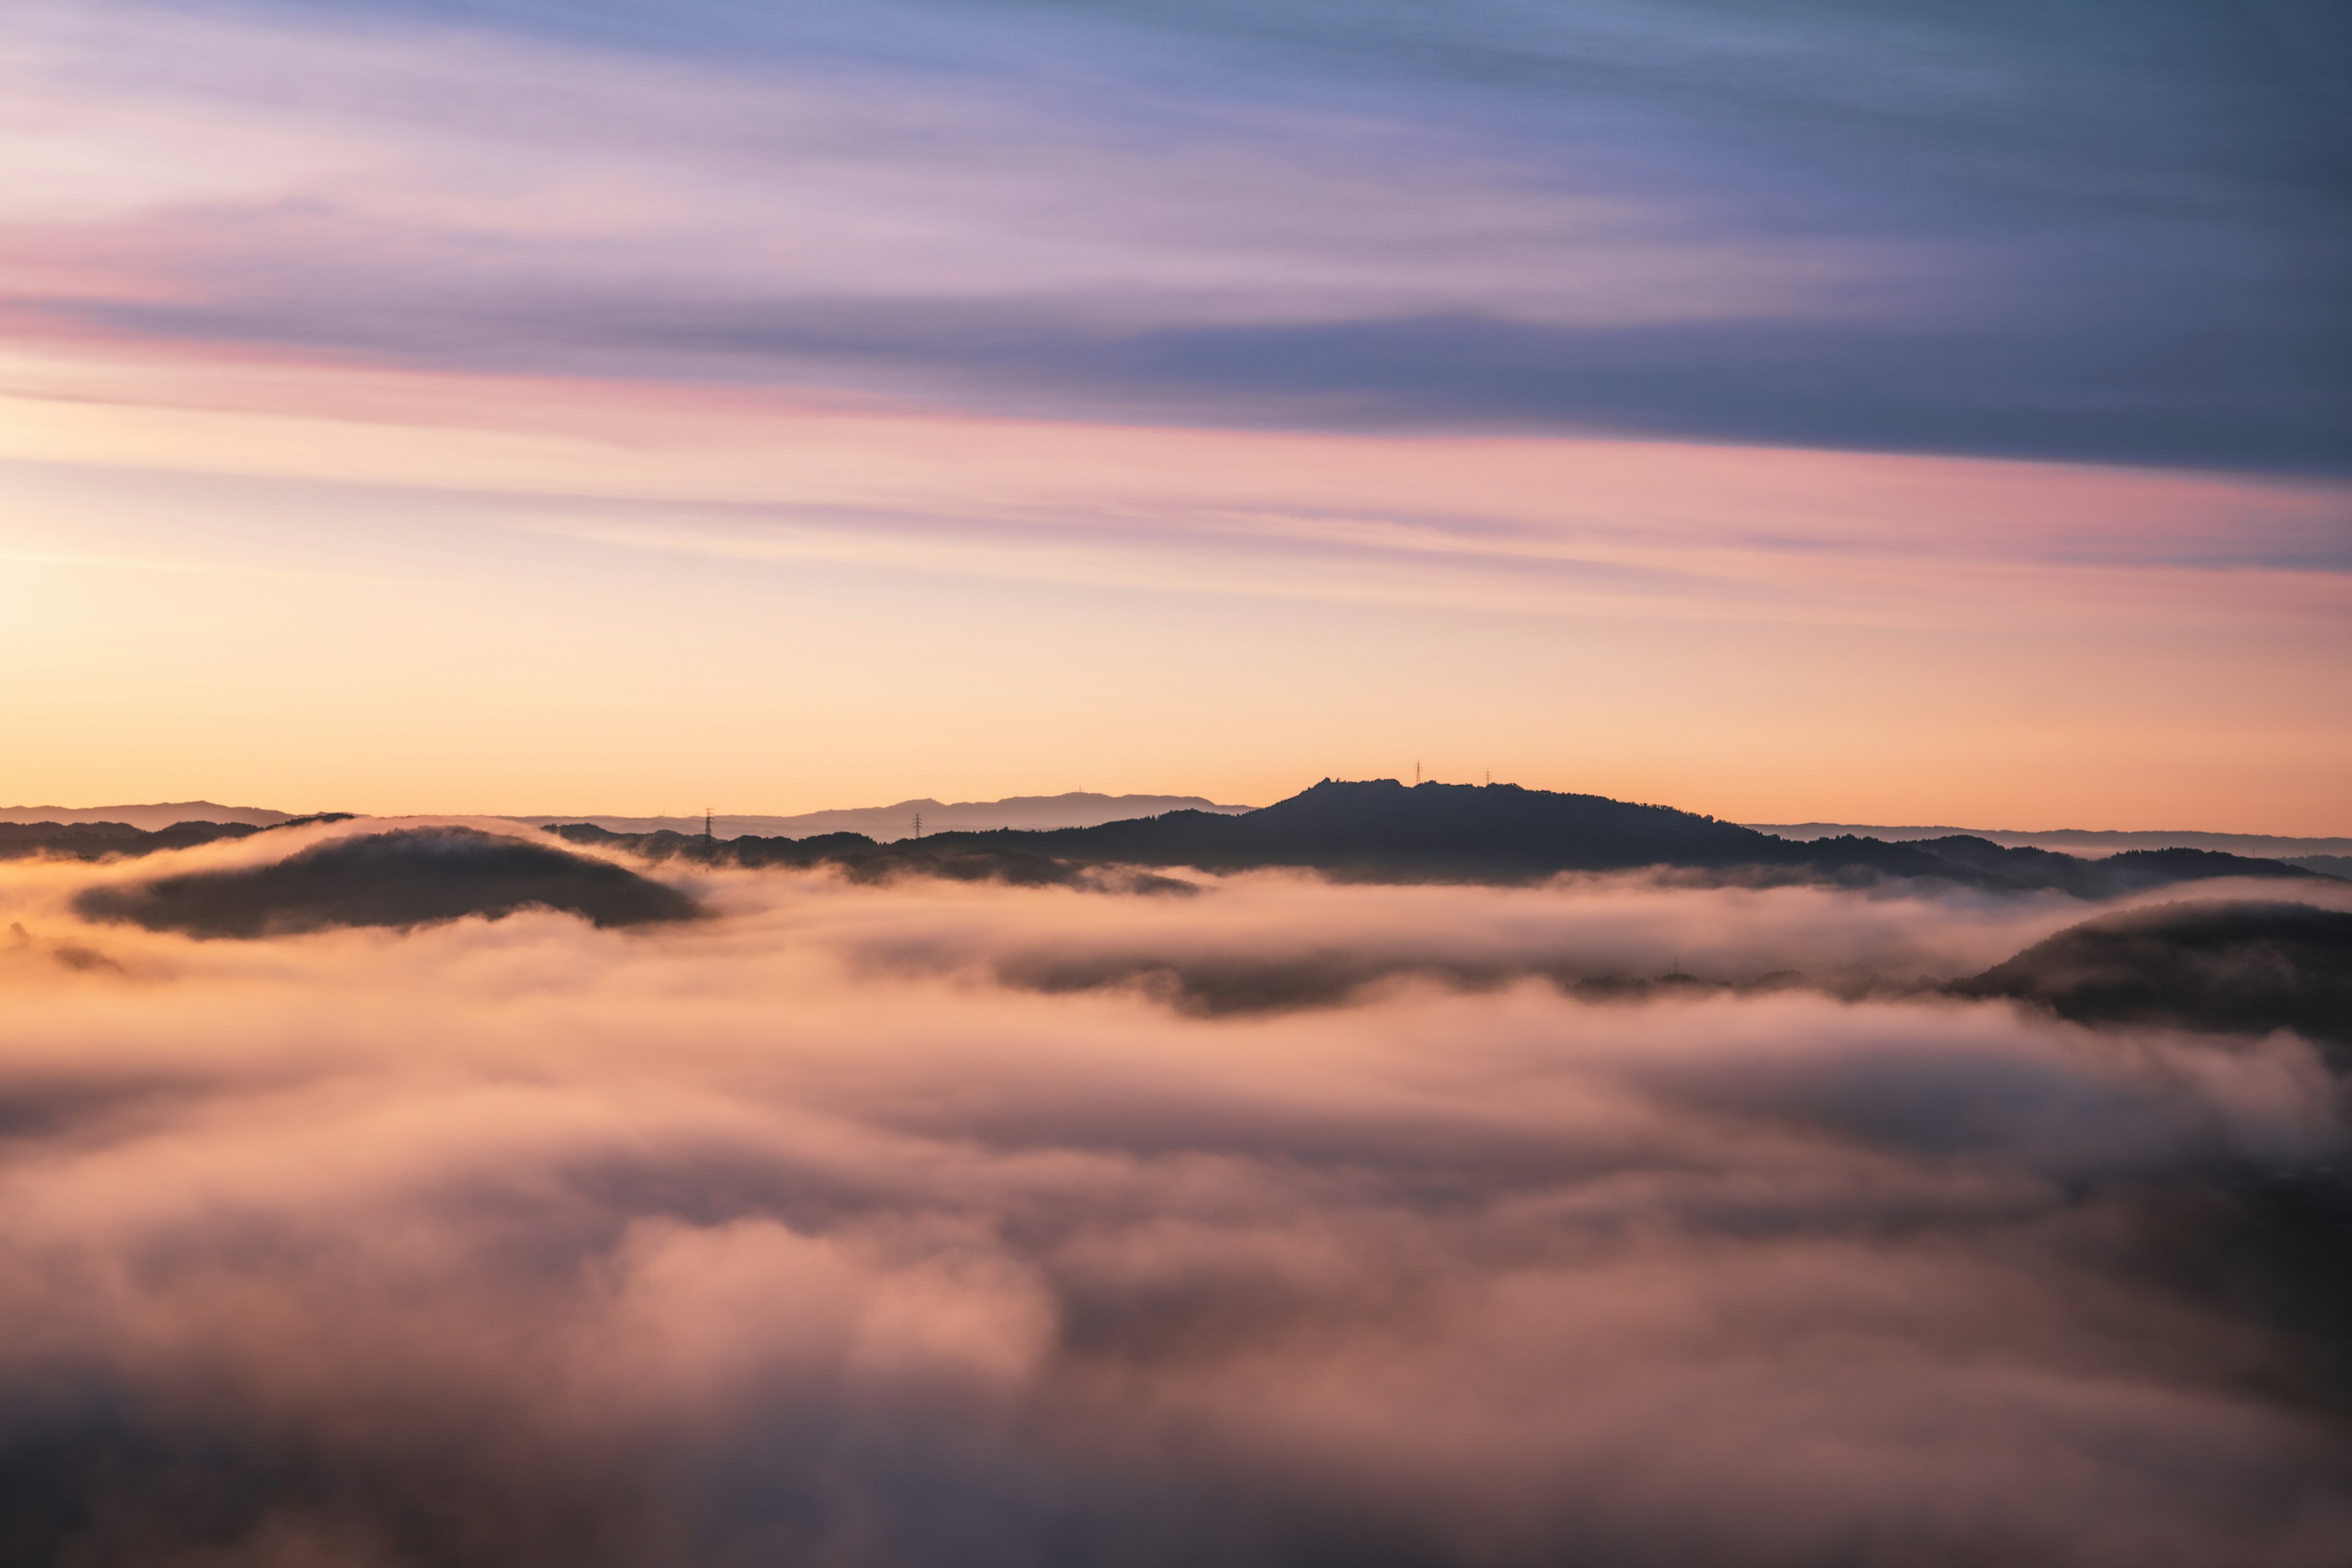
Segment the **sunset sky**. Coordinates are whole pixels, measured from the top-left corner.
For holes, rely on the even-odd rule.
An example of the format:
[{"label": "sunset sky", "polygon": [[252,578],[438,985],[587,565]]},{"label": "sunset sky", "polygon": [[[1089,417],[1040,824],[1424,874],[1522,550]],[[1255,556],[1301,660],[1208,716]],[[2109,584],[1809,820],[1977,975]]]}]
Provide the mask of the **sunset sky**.
[{"label": "sunset sky", "polygon": [[2352,834],[2352,96],[2341,68],[2352,24],[2325,6],[2166,3],[1896,7],[1716,3],[865,4],[179,4],[16,0],[0,34],[0,793],[13,805],[191,799],[381,812],[762,812],[1075,790],[1184,792],[1260,805],[1327,775],[1498,779],[1668,803],[1733,818]]},{"label": "sunset sky", "polygon": [[2263,0],[0,0],[0,1560],[96,1568],[2345,1568],[2352,1553],[2352,2]]}]

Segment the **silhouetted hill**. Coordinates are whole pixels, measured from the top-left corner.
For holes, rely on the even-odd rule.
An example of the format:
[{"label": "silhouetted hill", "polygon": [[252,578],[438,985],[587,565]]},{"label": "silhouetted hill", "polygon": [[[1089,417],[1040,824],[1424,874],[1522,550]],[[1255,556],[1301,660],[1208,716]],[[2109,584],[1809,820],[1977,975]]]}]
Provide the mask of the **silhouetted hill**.
[{"label": "silhouetted hill", "polygon": [[209,937],[249,938],[348,926],[406,927],[476,915],[495,919],[534,906],[577,915],[601,927],[692,918],[698,909],[685,894],[611,862],[577,856],[560,848],[462,827],[432,827],[337,838],[262,866],[198,871],[86,890],[76,901],[77,911],[88,918]]},{"label": "silhouetted hill", "polygon": [[154,831],[185,822],[207,822],[260,827],[278,826],[291,820],[294,814],[266,808],[230,806],[205,801],[76,808],[49,806],[0,808],[0,824],[110,824],[125,826],[142,831]]},{"label": "silhouetted hill", "polygon": [[1982,838],[2008,847],[2038,847],[2086,857],[2104,856],[2125,850],[2188,847],[2276,859],[2352,855],[2352,837],[2303,837],[2202,830],[2124,830],[2066,828],[2044,830],[1989,829],[1955,826],[1885,826],[1809,822],[1791,824],[1752,823],[1746,825],[1780,837],[1805,840],[1850,836],[1897,842],[1966,837]]},{"label": "silhouetted hill", "polygon": [[21,823],[0,822],[0,859],[45,857],[94,860],[142,855],[226,838],[242,838],[265,829],[246,824],[184,820],[152,832],[120,821]]},{"label": "silhouetted hill", "polygon": [[1612,869],[1652,865],[1720,866],[1752,860],[1780,843],[1733,824],[1663,806],[1630,805],[1603,797],[1527,790],[1512,785],[1422,784],[1411,789],[1394,781],[1326,782],[1261,810],[1232,816],[1186,811],[1084,828],[1019,836],[1026,847],[1059,856],[1154,865],[1185,864],[1218,870],[1284,865],[1379,878],[1518,879],[1568,869]]},{"label": "silhouetted hill", "polygon": [[[994,801],[945,803],[926,796],[880,806],[828,810],[785,816],[719,813],[710,825],[717,837],[732,840],[743,837],[782,838],[849,832],[886,843],[912,837],[916,817],[920,816],[926,837],[947,831],[1034,830],[1082,826],[1184,809],[1230,814],[1249,811],[1247,806],[1219,805],[1198,795],[1107,795],[1080,791],[1047,796],[1015,796]],[[664,832],[698,837],[704,826],[702,817],[631,817],[609,815],[542,813],[509,818],[521,822],[593,826],[615,834],[649,836]]]},{"label": "silhouetted hill", "polygon": [[886,845],[853,833],[806,838],[738,838],[711,845],[683,834],[617,835],[583,824],[550,827],[570,838],[618,844],[656,858],[685,857],[747,866],[838,864],[856,869],[897,859],[947,868],[935,873],[1043,883],[1080,881],[1076,867],[1119,865],[1231,870],[1287,866],[1361,880],[1523,882],[1565,872],[1664,868],[1728,879],[1865,883],[1887,878],[1933,878],[2003,891],[2060,890],[2089,899],[2224,875],[2294,880],[2313,874],[2279,862],[2187,849],[2134,851],[2093,861],[1966,837],[1897,845],[1852,837],[1797,843],[1685,810],[1504,785],[1325,782],[1272,806],[1235,816],[1188,810],[1080,828],[1030,832],[946,833]]},{"label": "silhouetted hill", "polygon": [[857,883],[878,884],[912,877],[932,877],[949,880],[997,882],[1016,886],[1059,886],[1102,891],[1183,894],[1198,890],[1192,884],[1129,868],[1045,856],[1003,842],[1024,835],[991,834],[976,847],[963,836],[883,844],[858,833],[833,833],[799,839],[750,836],[705,843],[702,837],[667,831],[639,835],[615,833],[592,823],[546,824],[545,830],[571,842],[616,847],[657,862],[676,860],[747,868],[830,866]]},{"label": "silhouetted hill", "polygon": [[1774,879],[1869,881],[1885,878],[1937,878],[2000,890],[2056,889],[2084,897],[2105,897],[2218,875],[2299,879],[2309,873],[2273,861],[2185,849],[2139,850],[2093,861],[2033,848],[2009,848],[1969,836],[1897,845],[1852,837],[1798,843],[1675,808],[1502,785],[1324,782],[1273,806],[1234,817],[1186,812],[1089,828],[1025,835],[940,836],[937,847],[976,838],[1064,858],[1224,870],[1294,866],[1363,880],[1534,880],[1562,872],[1664,868]]},{"label": "silhouetted hill", "polygon": [[2352,1047],[2352,913],[2289,902],[2211,900],[2167,904],[2104,916],[2067,929],[1979,975],[1954,984],[1952,992],[1969,996],[2009,996],[2037,1003],[2077,1021],[2147,1024],[2214,1031],[2260,1033],[2284,1026],[2339,1047]]}]

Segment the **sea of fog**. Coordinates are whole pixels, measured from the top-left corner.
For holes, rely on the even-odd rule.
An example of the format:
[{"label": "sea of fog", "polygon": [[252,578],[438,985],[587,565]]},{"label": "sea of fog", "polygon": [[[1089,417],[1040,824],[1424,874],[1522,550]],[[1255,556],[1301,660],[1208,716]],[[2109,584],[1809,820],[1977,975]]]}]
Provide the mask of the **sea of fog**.
[{"label": "sea of fog", "polygon": [[1573,879],[1532,889],[1349,886],[1258,873],[1149,895],[665,868],[712,917],[628,931],[549,913],[250,941],[199,941],[77,918],[78,894],[172,867],[246,863],[346,828],[310,828],[132,863],[0,865],[0,1560],[110,1568],[598,1564],[2095,1564],[2339,1566],[2352,1557],[2352,1355],[2339,1309],[2352,1237],[2315,1231],[2301,1194],[2347,1160],[2343,1094],[2306,1041],[2092,1028],[1934,991],[2095,911],[2069,899]]}]

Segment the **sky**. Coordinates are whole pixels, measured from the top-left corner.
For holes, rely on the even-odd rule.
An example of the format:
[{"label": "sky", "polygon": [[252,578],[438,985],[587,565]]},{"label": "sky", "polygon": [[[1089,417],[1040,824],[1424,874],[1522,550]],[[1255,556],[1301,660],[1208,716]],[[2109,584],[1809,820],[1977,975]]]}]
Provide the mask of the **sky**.
[{"label": "sky", "polygon": [[187,799],[356,811],[769,812],[1093,788],[1266,803],[1325,776],[1507,777],[1747,818],[2347,834],[2352,817],[2352,20],[2324,4],[1752,5],[1046,4],[148,5],[18,0],[0,37],[0,805]]}]

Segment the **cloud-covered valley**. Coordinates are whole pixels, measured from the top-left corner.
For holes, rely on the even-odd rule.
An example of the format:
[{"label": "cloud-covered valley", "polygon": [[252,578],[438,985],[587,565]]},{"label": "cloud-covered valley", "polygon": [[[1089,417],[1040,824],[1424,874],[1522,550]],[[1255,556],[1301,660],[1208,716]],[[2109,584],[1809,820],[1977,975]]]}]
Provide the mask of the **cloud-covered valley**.
[{"label": "cloud-covered valley", "polygon": [[[612,930],[551,912],[220,942],[80,919],[76,900],[160,872],[262,865],[356,828],[305,827],[117,866],[26,860],[1,868],[0,1181],[0,1538],[10,1559],[94,1564],[946,1563],[2336,1563],[2352,1532],[2352,1291],[2341,1085],[2305,1037],[2090,1027],[2013,1003],[1936,994],[2084,918],[2079,900],[1909,889],[1685,888],[1612,877],[1519,888],[1339,886],[1288,874],[1202,877],[1197,898],[663,868],[712,918]],[[1295,971],[1345,982],[1232,1007],[1186,976]],[[1606,998],[1575,978],[1696,979]]]}]

